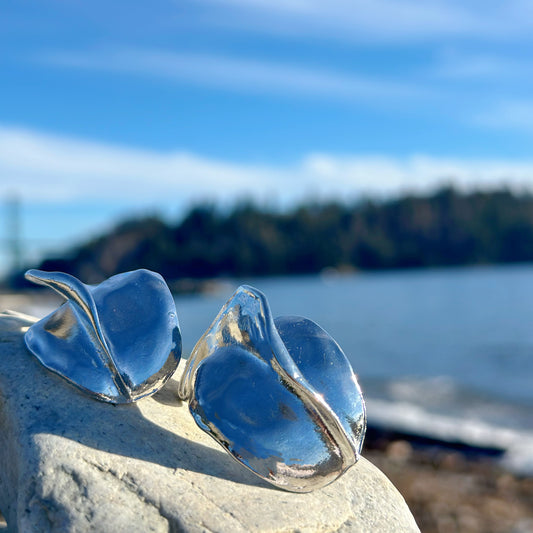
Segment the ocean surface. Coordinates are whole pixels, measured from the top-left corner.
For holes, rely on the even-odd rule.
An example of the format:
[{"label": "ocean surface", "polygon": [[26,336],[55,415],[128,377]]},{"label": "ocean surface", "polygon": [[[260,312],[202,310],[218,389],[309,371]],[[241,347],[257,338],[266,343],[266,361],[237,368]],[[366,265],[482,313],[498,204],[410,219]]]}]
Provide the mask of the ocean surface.
[{"label": "ocean surface", "polygon": [[195,343],[215,317],[222,305],[240,283],[247,283],[263,291],[268,298],[274,317],[285,314],[306,316],[321,325],[341,346],[358,376],[366,400],[369,424],[436,439],[501,450],[501,461],[511,470],[533,475],[533,265],[440,269],[295,277],[233,280],[221,283],[217,291],[207,295],[175,296],[183,339],[184,355],[188,356]]}]

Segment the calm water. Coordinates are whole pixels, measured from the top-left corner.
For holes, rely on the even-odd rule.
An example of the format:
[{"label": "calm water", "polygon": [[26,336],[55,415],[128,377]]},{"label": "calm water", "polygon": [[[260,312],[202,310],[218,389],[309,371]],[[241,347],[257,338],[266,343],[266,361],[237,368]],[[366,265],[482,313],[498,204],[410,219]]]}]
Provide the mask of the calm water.
[{"label": "calm water", "polygon": [[[368,273],[334,277],[300,277],[241,280],[265,291],[274,315],[293,314],[306,316],[318,323],[338,341],[354,367],[368,401],[368,415],[385,423],[416,428],[423,426],[426,431],[460,433],[464,438],[516,447],[527,440],[533,466],[533,424],[533,274],[533,265],[521,266]],[[217,295],[176,297],[186,355],[205,330],[238,283],[228,282]]]},{"label": "calm water", "polygon": [[[322,326],[339,342],[363,382],[403,378],[450,378],[456,384],[527,403],[533,407],[533,266],[521,267],[416,271],[332,277],[307,277],[243,280],[264,291],[268,298],[274,315],[294,314],[307,316]],[[176,302],[183,334],[185,351],[188,353],[237,284],[226,284],[220,293],[214,296],[177,297]]]}]

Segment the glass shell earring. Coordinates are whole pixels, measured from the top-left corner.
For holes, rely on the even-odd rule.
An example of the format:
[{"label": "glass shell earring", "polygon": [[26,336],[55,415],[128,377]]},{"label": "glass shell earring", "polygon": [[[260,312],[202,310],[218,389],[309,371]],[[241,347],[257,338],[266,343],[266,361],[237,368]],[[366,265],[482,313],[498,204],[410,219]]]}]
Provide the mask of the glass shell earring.
[{"label": "glass shell earring", "polygon": [[44,366],[95,398],[112,403],[129,403],[156,392],[176,370],[181,356],[181,336],[174,301],[165,281],[159,274],[146,270],[137,270],[116,275],[97,285],[85,285],[73,276],[64,273],[29,270],[26,274],[27,279],[37,284],[48,286],[67,299],[59,308],[30,327],[25,334],[25,342],[28,348]]},{"label": "glass shell earring", "polygon": [[265,296],[258,290],[248,286],[241,286],[223,307],[209,328],[196,344],[188,361],[179,388],[180,398],[189,402],[189,408],[198,426],[214,438],[234,458],[269,483],[286,490],[297,492],[308,492],[331,483],[359,459],[366,428],[365,406],[361,391],[349,362],[337,343],[317,324],[303,317],[285,316],[273,319]]}]

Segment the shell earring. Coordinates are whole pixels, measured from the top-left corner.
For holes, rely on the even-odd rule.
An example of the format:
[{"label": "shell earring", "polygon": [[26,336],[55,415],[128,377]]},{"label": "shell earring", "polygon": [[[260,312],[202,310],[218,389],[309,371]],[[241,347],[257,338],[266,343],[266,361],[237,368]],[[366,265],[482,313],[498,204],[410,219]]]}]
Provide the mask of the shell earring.
[{"label": "shell earring", "polygon": [[349,362],[337,343],[319,326],[307,318],[286,316],[273,320],[266,298],[259,290],[243,285],[230,298],[193,350],[180,383],[179,396],[189,402],[189,408],[197,424],[220,444],[238,461],[265,480],[282,489],[297,492],[308,492],[331,483],[358,460],[366,428],[365,406],[361,391]]},{"label": "shell earring", "polygon": [[84,284],[74,277],[64,273],[29,270],[25,277],[36,284],[48,286],[66,298],[66,302],[55,311],[30,327],[25,336],[26,345],[45,367],[97,399],[113,403],[129,403],[156,392],[176,370],[181,356],[181,336],[174,301],[165,281],[159,274],[146,270],[137,270],[116,275],[95,286]]}]

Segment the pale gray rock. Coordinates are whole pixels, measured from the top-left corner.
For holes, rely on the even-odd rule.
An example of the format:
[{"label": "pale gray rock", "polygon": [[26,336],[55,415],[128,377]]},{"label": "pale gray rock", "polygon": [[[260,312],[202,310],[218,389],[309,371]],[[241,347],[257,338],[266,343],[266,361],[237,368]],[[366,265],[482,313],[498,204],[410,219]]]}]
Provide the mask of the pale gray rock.
[{"label": "pale gray rock", "polygon": [[45,369],[24,347],[23,332],[32,322],[27,316],[3,314],[0,318],[0,510],[7,522],[7,528],[0,523],[0,530],[12,532],[87,531],[112,532],[251,532],[255,531],[306,532],[417,532],[418,528],[404,500],[387,478],[375,467],[363,458],[335,483],[309,494],[286,493],[264,482],[235,461],[194,423],[187,406],[177,399],[177,380],[173,377],[158,394],[133,404],[114,406],[90,398]]}]

